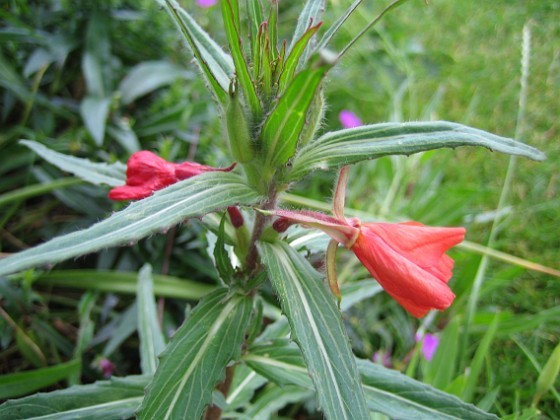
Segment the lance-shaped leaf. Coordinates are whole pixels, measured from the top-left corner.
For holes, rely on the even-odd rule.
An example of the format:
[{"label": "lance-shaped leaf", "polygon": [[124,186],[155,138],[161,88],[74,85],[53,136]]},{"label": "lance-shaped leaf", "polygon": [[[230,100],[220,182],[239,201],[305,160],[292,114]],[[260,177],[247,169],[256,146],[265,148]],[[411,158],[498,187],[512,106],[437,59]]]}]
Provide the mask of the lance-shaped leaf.
[{"label": "lance-shaped leaf", "polygon": [[308,68],[297,74],[279,100],[277,104],[266,120],[262,130],[262,138],[266,151],[266,165],[274,167],[285,163],[292,157],[296,150],[298,140],[305,123],[307,112],[319,85],[332,64],[322,64],[315,67]]},{"label": "lance-shaped leaf", "polygon": [[141,370],[145,374],[153,374],[156,370],[158,361],[157,356],[164,350],[165,346],[164,337],[158,322],[157,311],[154,296],[153,288],[152,269],[150,265],[146,264],[140,271],[138,275],[137,305],[138,311],[138,331],[140,342]]},{"label": "lance-shaped leaf", "polygon": [[154,419],[201,418],[204,409],[212,401],[212,392],[216,384],[223,378],[226,365],[240,354],[241,347],[252,309],[252,301],[250,297],[237,294],[228,295],[228,289],[220,289],[203,299],[176,333],[162,356],[153,381],[148,388],[139,415],[139,419]]},{"label": "lance-shaped leaf", "polygon": [[115,419],[132,417],[142,401],[145,387],[151,378],[150,376],[131,376],[123,378],[115,378],[108,381],[101,381],[87,385],[74,386],[64,390],[37,394],[21,399],[8,401],[0,406],[0,418],[7,419],[25,419],[40,418],[46,420],[67,420],[80,418],[85,419]]},{"label": "lance-shaped leaf", "polygon": [[[435,419],[467,419],[484,420],[497,419],[494,415],[487,413],[472,405],[464,402],[455,396],[451,395],[415,380],[395,370],[386,368],[368,361],[355,358],[360,373],[368,407],[371,411],[382,413],[392,418]],[[287,344],[283,345],[277,340],[275,343],[255,346],[244,356],[244,360],[261,375],[280,385],[292,384],[307,388],[312,386],[310,378],[304,375],[304,361],[301,355],[296,354],[297,349]]]},{"label": "lance-shaped leaf", "polygon": [[[318,24],[325,9],[325,0],[308,0],[298,18],[298,22],[291,41],[288,51],[290,52],[295,46],[297,42],[304,34],[310,26]],[[307,48],[305,53],[302,55],[302,59],[300,63],[300,68],[304,65],[308,55],[309,48]]]},{"label": "lance-shaped leaf", "polygon": [[227,94],[230,82],[235,70],[234,64],[232,58],[222,50],[219,46],[196,22],[189,13],[182,8],[175,0],[157,0],[167,11],[170,15],[187,42],[196,58],[208,82],[219,101],[224,105],[227,101]]},{"label": "lance-shaped leaf", "polygon": [[262,108],[250,75],[247,64],[244,57],[242,47],[242,41],[239,32],[239,6],[237,0],[221,0],[223,20],[233,59],[235,65],[236,75],[247,102],[254,117],[259,118],[262,112]]},{"label": "lance-shaped leaf", "polygon": [[311,38],[318,30],[321,25],[321,22],[313,26],[310,26],[298,41],[294,45],[285,61],[284,66],[279,81],[279,92],[283,92],[284,88],[293,77],[300,58],[304,52]]},{"label": "lance-shaped leaf", "polygon": [[289,180],[296,180],[314,170],[320,169],[328,170],[365,160],[378,158],[387,155],[406,155],[444,147],[453,148],[461,146],[479,146],[503,153],[522,156],[537,160],[544,160],[545,156],[542,152],[530,146],[512,139],[501,137],[481,130],[450,122],[441,121],[437,122],[388,123],[369,125],[327,133],[301,149],[294,160],[292,170],[289,176]]},{"label": "lance-shaped leaf", "polygon": [[498,419],[495,415],[487,413],[473,405],[464,402],[455,396],[443,392],[415,380],[397,371],[385,368],[379,364],[375,364],[367,360],[357,359],[358,367],[363,380],[366,397],[370,409],[383,413],[390,417],[401,418],[436,419],[462,419],[483,420]]},{"label": "lance-shaped leaf", "polygon": [[[80,374],[81,368],[81,363],[79,359],[75,359],[68,362],[39,369],[13,373],[4,375],[0,375],[0,399],[5,399],[12,398],[32,393],[46,387],[54,385],[61,381]],[[1,416],[0,414],[0,418],[7,418]]]},{"label": "lance-shaped leaf", "polygon": [[[133,294],[137,293],[137,272],[132,272],[96,270],[85,270],[55,270],[42,274],[35,282],[53,286],[89,289],[108,292],[119,293]],[[152,275],[154,292],[157,296],[170,297],[178,299],[197,300],[215,289],[212,285],[175,277],[156,274]]]},{"label": "lance-shaped leaf", "polygon": [[40,265],[49,265],[107,247],[127,244],[139,240],[156,232],[160,232],[188,218],[198,217],[218,209],[237,204],[250,204],[256,202],[259,198],[256,192],[246,185],[240,176],[232,173],[220,172],[210,172],[182,181],[156,192],[151,196],[133,203],[125,209],[86,229],[55,238],[43,244],[0,260],[0,276]]},{"label": "lance-shaped leaf", "polygon": [[308,370],[317,392],[320,408],[329,419],[369,418],[369,416],[356,365],[342,321],[341,314],[337,309],[332,296],[325,286],[323,279],[305,259],[286,243],[277,242],[273,244],[263,242],[259,247],[270,278],[291,326],[293,339],[297,342],[304,356]]},{"label": "lance-shaped leaf", "polygon": [[56,166],[63,171],[71,173],[89,182],[97,185],[102,184],[106,184],[112,186],[117,186],[122,185],[125,181],[125,177],[126,165],[118,162],[112,164],[91,162],[90,160],[71,156],[56,152],[35,141],[21,139],[19,143],[24,145],[32,150],[48,162]]}]

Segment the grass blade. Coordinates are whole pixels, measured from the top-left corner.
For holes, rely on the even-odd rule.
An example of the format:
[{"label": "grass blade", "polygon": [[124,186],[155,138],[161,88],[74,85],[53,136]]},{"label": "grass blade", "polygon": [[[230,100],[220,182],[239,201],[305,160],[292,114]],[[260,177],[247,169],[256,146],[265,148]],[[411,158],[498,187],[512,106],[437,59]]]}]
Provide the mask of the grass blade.
[{"label": "grass blade", "polygon": [[156,370],[158,362],[157,356],[165,349],[165,344],[164,337],[158,322],[157,310],[154,298],[153,288],[152,269],[150,265],[146,264],[140,271],[138,275],[137,305],[138,311],[138,330],[140,345],[141,368],[143,374],[154,374]]}]

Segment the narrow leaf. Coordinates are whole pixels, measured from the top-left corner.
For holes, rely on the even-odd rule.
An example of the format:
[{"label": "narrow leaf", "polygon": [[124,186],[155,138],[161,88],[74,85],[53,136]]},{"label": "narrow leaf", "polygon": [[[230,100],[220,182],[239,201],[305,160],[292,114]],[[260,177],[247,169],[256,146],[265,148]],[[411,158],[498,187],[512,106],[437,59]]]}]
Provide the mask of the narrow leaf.
[{"label": "narrow leaf", "polygon": [[122,95],[122,103],[129,104],[138,98],[155,90],[161,87],[169,84],[180,78],[191,78],[193,74],[174,64],[166,61],[150,61],[148,62],[143,62],[133,67],[119,85],[119,90]]},{"label": "narrow leaf", "polygon": [[229,284],[234,273],[234,269],[231,263],[230,257],[225,247],[225,225],[226,215],[225,213],[221,219],[218,231],[217,238],[213,253],[216,267],[221,278],[226,284]]},{"label": "narrow leaf", "polygon": [[112,186],[118,186],[123,184],[125,180],[126,165],[118,162],[112,164],[91,162],[90,160],[71,156],[56,152],[35,141],[29,140],[20,140],[20,144],[24,145],[32,150],[47,161],[62,170],[73,174],[89,182],[97,185],[102,184],[106,184]]},{"label": "narrow leaf", "polygon": [[297,385],[306,388],[313,388],[310,376],[303,360],[301,350],[295,345],[287,339],[276,339],[274,340],[269,340],[264,344],[259,344],[251,347],[248,353],[243,359],[254,371],[267,378],[278,385],[283,386],[290,384]]},{"label": "narrow leaf", "polygon": [[[59,364],[55,366],[28,371],[2,375],[0,377],[0,399],[6,399],[24,395],[37,391],[43,388],[57,383],[62,380],[79,373],[81,369],[81,362],[77,359],[68,362]],[[2,411],[0,406],[0,418],[8,418],[1,415]]]},{"label": "narrow leaf", "polygon": [[343,326],[341,316],[321,277],[300,254],[284,242],[273,243],[261,243],[260,248],[269,276],[291,325],[293,337],[301,349],[318,395],[320,408],[328,418],[336,419],[357,418],[368,418],[368,412],[358,373],[346,333]]},{"label": "narrow leaf", "polygon": [[251,109],[252,115],[258,119],[262,112],[262,108],[250,75],[247,64],[244,57],[242,47],[242,41],[239,32],[239,22],[237,18],[239,13],[237,0],[221,0],[223,20],[233,59],[236,71],[236,75],[248,105]]},{"label": "narrow leaf", "polygon": [[307,112],[319,85],[331,65],[324,64],[317,67],[303,70],[292,81],[265,122],[262,131],[262,138],[267,152],[267,165],[274,167],[285,163],[292,157],[296,150],[298,140],[305,123]]},{"label": "narrow leaf", "polygon": [[533,399],[532,405],[536,406],[542,397],[544,395],[551,389],[555,382],[560,371],[560,344],[558,344],[553,351],[539,375],[537,382],[536,390]]},{"label": "narrow leaf", "polygon": [[155,373],[158,362],[157,356],[164,350],[165,345],[164,337],[158,322],[157,310],[154,298],[152,272],[151,266],[147,263],[140,271],[138,275],[137,307],[138,309],[138,331],[140,343],[139,347],[140,353],[142,374],[151,374]]},{"label": "narrow leaf", "polygon": [[484,335],[482,340],[476,351],[469,368],[468,374],[464,386],[462,394],[462,399],[468,402],[472,402],[476,387],[479,381],[479,376],[482,371],[484,362],[489,352],[491,344],[497,332],[500,321],[499,314],[496,314],[493,321]]},{"label": "narrow leaf", "polygon": [[[133,272],[94,270],[54,270],[43,274],[35,281],[40,284],[63,287],[89,289],[107,292],[135,294],[137,291],[137,273]],[[154,283],[154,291],[157,296],[167,297],[171,297],[179,299],[196,300],[214,290],[214,286],[176,277],[160,275],[152,275]]]},{"label": "narrow leaf", "polygon": [[[142,401],[144,389],[150,380],[149,376],[131,376],[123,378],[115,378],[108,381],[101,381],[87,385],[74,386],[67,389],[48,393],[40,393],[21,399],[8,401],[0,406],[0,418],[9,419],[26,419],[39,418],[43,420],[68,420],[82,418],[101,420],[131,418]],[[46,373],[42,376],[47,379],[50,375]]]},{"label": "narrow leaf", "polygon": [[211,402],[213,388],[223,377],[226,365],[240,354],[244,333],[247,327],[252,307],[252,300],[248,297],[236,294],[228,295],[228,290],[220,289],[203,299],[174,336],[162,356],[153,381],[148,388],[139,415],[139,419],[162,419],[189,418],[198,419],[207,405]]},{"label": "narrow leaf", "polygon": [[103,142],[107,120],[111,99],[103,97],[88,96],[80,103],[80,112],[85,125],[95,142],[97,146],[101,146]]},{"label": "narrow leaf", "polygon": [[296,386],[291,385],[280,387],[272,385],[268,385],[259,395],[255,402],[246,410],[245,414],[252,420],[267,420],[272,418],[276,418],[275,414],[287,405],[291,403],[302,402],[312,397],[313,393],[309,390]]},{"label": "narrow leaf", "polygon": [[234,64],[232,58],[221,49],[218,45],[175,0],[157,0],[159,4],[163,6],[170,15],[187,42],[196,58],[199,65],[218,100],[224,105],[227,101],[227,94],[230,82],[235,70]]},{"label": "narrow leaf", "polygon": [[[406,376],[399,372],[368,361],[355,358],[361,377],[361,381],[368,407],[373,412],[380,412],[392,418],[431,419],[472,419],[476,420],[497,419],[494,415],[486,413],[473,405],[464,402],[454,396],[443,392]],[[244,360],[261,375],[280,385],[287,384],[292,377],[291,383],[309,389],[312,385],[309,376],[301,375],[304,371],[304,364],[303,357],[295,353],[293,347],[283,348],[280,341],[268,345],[256,346],[244,356]]]},{"label": "narrow leaf", "polygon": [[456,370],[460,338],[460,322],[459,318],[454,318],[446,327],[442,335],[437,349],[432,361],[428,363],[424,377],[425,382],[439,389],[444,389],[452,380],[456,374]]},{"label": "narrow leaf", "polygon": [[325,8],[325,0],[308,0],[298,18],[297,25],[292,38],[288,51],[292,50],[299,39],[300,39],[310,26],[315,25],[320,22],[323,12]]},{"label": "narrow leaf", "polygon": [[465,403],[458,398],[440,391],[406,376],[397,371],[392,370],[366,360],[357,359],[358,367],[361,373],[369,408],[394,418],[435,419],[470,419],[474,420],[497,419],[494,415],[485,412],[470,404]]},{"label": "narrow leaf", "polygon": [[258,200],[258,196],[237,174],[222,172],[210,172],[177,183],[155,193],[151,196],[133,203],[125,209],[86,229],[58,237],[38,246],[13,255],[0,261],[0,276],[40,265],[51,264],[95,251],[107,247],[121,245],[136,241],[156,232],[160,232],[188,218],[195,217],[235,204],[249,204]]},{"label": "narrow leaf", "polygon": [[294,45],[285,61],[283,70],[279,82],[279,92],[283,92],[285,87],[292,79],[300,58],[305,50],[311,38],[318,30],[322,23],[317,24],[309,27],[299,40]]},{"label": "narrow leaf", "polygon": [[413,122],[411,123],[388,123],[369,125],[327,133],[301,149],[294,160],[292,172],[289,176],[291,180],[296,180],[312,171],[319,169],[328,170],[365,160],[378,158],[387,155],[401,154],[408,155],[424,151],[446,147],[453,148],[461,146],[481,146],[499,152],[527,157],[536,160],[545,160],[545,155],[537,149],[514,140],[498,136],[487,132],[451,122]]}]

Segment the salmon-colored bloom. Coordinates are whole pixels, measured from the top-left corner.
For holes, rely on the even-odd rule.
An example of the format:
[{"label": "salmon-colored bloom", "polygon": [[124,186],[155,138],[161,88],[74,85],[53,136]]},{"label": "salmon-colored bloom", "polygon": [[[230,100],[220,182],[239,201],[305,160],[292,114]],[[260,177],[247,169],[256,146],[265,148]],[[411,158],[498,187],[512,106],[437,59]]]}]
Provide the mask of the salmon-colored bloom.
[{"label": "salmon-colored bloom", "polygon": [[[271,213],[290,223],[296,223],[309,227],[319,228],[354,253],[371,274],[391,296],[415,317],[422,317],[431,309],[444,310],[450,306],[455,296],[447,284],[452,275],[453,261],[445,252],[464,240],[465,228],[428,227],[416,222],[398,223],[362,223],[356,219],[333,218],[324,214],[307,211],[298,212],[294,211],[276,210]],[[284,228],[286,223],[282,222],[275,225]]]},{"label": "salmon-colored bloom", "polygon": [[127,164],[126,179],[126,185],[113,188],[109,193],[109,198],[116,200],[128,200],[144,198],[150,196],[153,192],[177,182],[206,172],[217,171],[230,171],[235,167],[235,163],[226,168],[216,168],[209,166],[199,164],[195,162],[171,163],[149,151],[140,151],[132,154]]},{"label": "salmon-colored bloom", "polygon": [[423,317],[430,309],[445,310],[450,306],[455,296],[447,284],[452,275],[453,261],[445,252],[464,240],[465,228],[428,227],[414,222],[396,224],[382,223],[365,223],[360,226],[360,232],[351,249],[372,275],[390,295],[415,317]]}]

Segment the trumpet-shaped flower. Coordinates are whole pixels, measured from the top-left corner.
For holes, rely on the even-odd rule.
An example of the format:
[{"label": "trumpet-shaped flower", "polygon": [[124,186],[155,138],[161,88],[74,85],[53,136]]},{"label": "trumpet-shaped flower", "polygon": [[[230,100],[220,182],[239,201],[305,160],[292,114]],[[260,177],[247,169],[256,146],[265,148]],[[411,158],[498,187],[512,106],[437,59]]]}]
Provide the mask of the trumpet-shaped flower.
[{"label": "trumpet-shaped flower", "polygon": [[123,200],[140,199],[150,196],[153,192],[177,182],[206,172],[219,171],[230,171],[235,167],[235,163],[226,168],[216,168],[209,166],[199,164],[195,162],[171,163],[149,151],[140,151],[132,154],[127,164],[126,179],[126,184],[112,189],[109,193],[109,198],[116,200]]},{"label": "trumpet-shaped flower", "polygon": [[[428,227],[416,222],[398,223],[362,223],[356,219],[347,219],[335,218],[319,213],[307,211],[299,212],[295,211],[275,210],[273,214],[292,223],[296,223],[309,227],[319,228],[354,253],[371,274],[393,298],[415,317],[422,317],[431,309],[444,310],[450,306],[455,296],[447,284],[452,275],[453,260],[444,253],[449,249],[463,241],[465,233],[465,228]],[[284,224],[279,221],[276,226]]]}]

